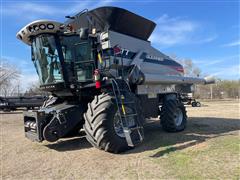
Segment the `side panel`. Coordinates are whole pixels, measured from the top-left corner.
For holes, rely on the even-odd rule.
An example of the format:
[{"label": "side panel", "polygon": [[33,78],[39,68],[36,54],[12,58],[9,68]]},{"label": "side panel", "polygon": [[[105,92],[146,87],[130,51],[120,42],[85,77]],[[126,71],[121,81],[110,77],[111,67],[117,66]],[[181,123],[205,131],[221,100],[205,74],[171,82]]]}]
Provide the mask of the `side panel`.
[{"label": "side panel", "polygon": [[145,118],[149,118],[156,117],[159,115],[159,100],[156,96],[156,98],[149,98],[148,95],[141,95],[139,96],[138,96],[141,102],[142,111]]},{"label": "side panel", "polygon": [[193,84],[187,84],[183,85],[179,84],[158,84],[160,85],[154,84],[149,84],[147,85],[138,85],[137,87],[137,91],[136,91],[138,95],[146,95],[151,98],[156,98],[157,96],[172,93],[181,93],[179,94],[186,93],[192,93],[194,90],[194,86],[191,85]]},{"label": "side panel", "polygon": [[147,95],[151,96],[159,94],[169,93],[176,92],[175,85],[167,84],[163,84],[159,85],[138,85],[137,88],[137,94],[149,94]]}]

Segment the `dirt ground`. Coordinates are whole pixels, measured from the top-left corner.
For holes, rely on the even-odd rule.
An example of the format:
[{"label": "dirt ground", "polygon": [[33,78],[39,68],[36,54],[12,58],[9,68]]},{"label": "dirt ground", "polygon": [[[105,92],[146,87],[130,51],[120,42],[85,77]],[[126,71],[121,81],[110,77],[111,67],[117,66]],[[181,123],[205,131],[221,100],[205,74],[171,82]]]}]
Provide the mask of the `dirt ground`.
[{"label": "dirt ground", "polygon": [[157,120],[153,120],[145,127],[145,142],[134,149],[122,154],[112,154],[101,151],[94,148],[88,143],[84,136],[59,140],[57,143],[35,143],[30,141],[24,137],[22,114],[16,113],[0,114],[1,136],[1,175],[2,179],[160,179],[207,179],[211,178],[226,179],[240,179],[240,161],[239,150],[240,138],[239,134],[240,130],[240,114],[238,101],[219,101],[217,102],[202,102],[203,106],[198,108],[187,107],[189,120],[187,129],[179,133],[167,133],[162,130]]}]

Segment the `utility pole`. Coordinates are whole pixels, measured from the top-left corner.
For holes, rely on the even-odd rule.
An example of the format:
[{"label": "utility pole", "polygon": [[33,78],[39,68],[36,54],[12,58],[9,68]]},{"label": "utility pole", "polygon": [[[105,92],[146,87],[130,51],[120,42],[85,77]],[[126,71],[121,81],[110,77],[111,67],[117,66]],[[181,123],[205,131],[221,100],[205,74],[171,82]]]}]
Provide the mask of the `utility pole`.
[{"label": "utility pole", "polygon": [[210,97],[211,101],[213,98],[212,85],[211,83],[210,85]]},{"label": "utility pole", "polygon": [[17,93],[19,97],[19,83],[17,87]]}]

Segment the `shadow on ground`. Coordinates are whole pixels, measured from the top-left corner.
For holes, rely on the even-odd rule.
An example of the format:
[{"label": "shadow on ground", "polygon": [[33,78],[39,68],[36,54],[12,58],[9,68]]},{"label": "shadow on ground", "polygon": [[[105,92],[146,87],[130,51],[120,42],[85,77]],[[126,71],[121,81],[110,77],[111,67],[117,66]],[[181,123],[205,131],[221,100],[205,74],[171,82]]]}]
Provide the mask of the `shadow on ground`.
[{"label": "shadow on ground", "polygon": [[160,126],[158,121],[148,124],[145,128],[145,139],[144,143],[140,146],[130,151],[126,152],[126,154],[137,153],[145,151],[153,150],[157,149],[161,147],[170,147],[159,151],[150,157],[156,158],[160,157],[166,154],[187,148],[196,145],[205,141],[209,139],[218,137],[223,136],[227,134],[234,134],[234,131],[240,130],[240,121],[237,119],[220,118],[204,117],[193,117],[189,118],[188,125],[185,131],[180,132],[176,133],[168,133],[163,131]]},{"label": "shadow on ground", "polygon": [[92,147],[90,143],[89,143],[85,137],[85,133],[82,131],[75,137],[71,137],[63,138],[55,143],[45,145],[49,148],[58,151],[70,151],[83,149]]},{"label": "shadow on ground", "polygon": [[[153,121],[147,124],[145,128],[145,138],[144,143],[137,147],[122,154],[127,154],[138,153],[157,149],[161,147],[166,147],[171,146],[165,149],[158,152],[151,156],[151,157],[155,158],[160,157],[166,154],[187,148],[193,146],[194,146],[207,140],[213,138],[225,135],[226,133],[228,134],[235,133],[232,131],[240,130],[240,120],[236,119],[218,118],[206,117],[193,117],[189,118],[188,125],[185,131],[180,132],[176,133],[168,133],[163,131],[159,124],[159,121]],[[77,137],[62,139],[56,143],[45,145],[48,147],[55,150],[60,151],[70,151],[83,149],[92,147],[87,141],[83,134]],[[178,143],[179,145],[175,147],[170,147],[177,145]]]}]

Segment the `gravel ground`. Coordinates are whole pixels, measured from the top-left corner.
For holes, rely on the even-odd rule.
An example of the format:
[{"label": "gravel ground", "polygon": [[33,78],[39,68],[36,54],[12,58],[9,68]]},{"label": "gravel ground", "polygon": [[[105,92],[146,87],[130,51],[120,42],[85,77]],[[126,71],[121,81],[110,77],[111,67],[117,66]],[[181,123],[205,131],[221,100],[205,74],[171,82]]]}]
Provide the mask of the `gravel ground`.
[{"label": "gravel ground", "polygon": [[0,114],[1,136],[1,175],[2,179],[160,179],[176,179],[180,178],[187,179],[198,178],[203,179],[207,178],[234,179],[240,179],[239,142],[240,122],[239,101],[220,101],[218,102],[202,102],[203,106],[198,108],[187,107],[189,120],[187,129],[183,132],[177,133],[167,133],[162,130],[157,120],[152,120],[146,127],[145,136],[145,141],[141,146],[122,154],[112,154],[101,151],[94,148],[88,143],[84,136],[62,139],[55,143],[38,143],[32,142],[24,137],[23,126],[23,118],[21,112]]}]

